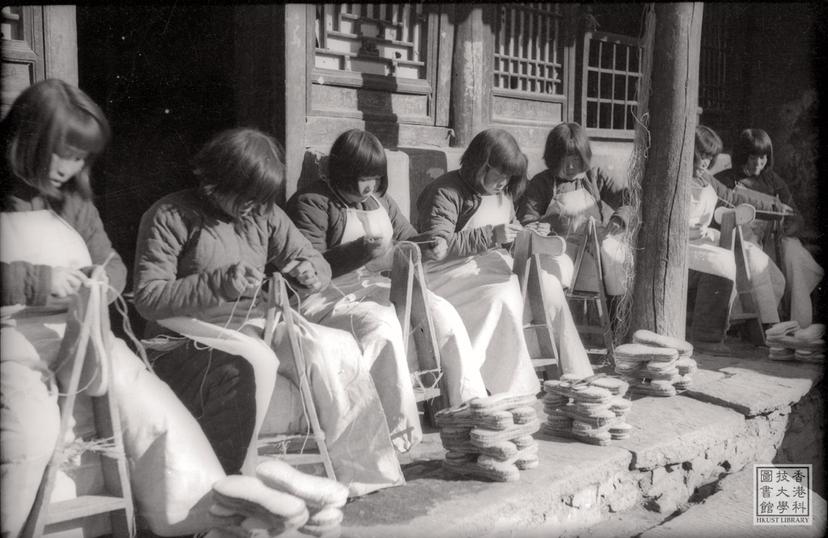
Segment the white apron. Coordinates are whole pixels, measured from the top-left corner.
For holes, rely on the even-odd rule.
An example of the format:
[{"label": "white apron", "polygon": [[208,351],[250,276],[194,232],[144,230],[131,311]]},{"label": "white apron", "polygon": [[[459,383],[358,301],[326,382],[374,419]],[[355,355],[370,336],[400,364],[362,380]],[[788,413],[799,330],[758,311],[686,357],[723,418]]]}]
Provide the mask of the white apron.
[{"label": "white apron", "polygon": [[810,294],[824,277],[824,270],[814,259],[798,238],[790,237],[785,237],[781,239],[782,249],[782,261],[784,265],[786,282],[786,292],[790,294],[790,319],[798,321],[803,328],[810,326],[813,321],[813,308]]},{"label": "white apron", "polygon": [[734,257],[732,252],[719,246],[719,231],[709,228],[718,200],[715,190],[711,185],[699,186],[694,179],[690,187],[690,205],[688,211],[688,219],[690,230],[688,250],[688,268],[705,273],[723,277],[735,281],[736,270]]},{"label": "white apron", "polygon": [[[570,259],[570,263],[565,262],[561,264],[566,267],[575,259],[579,248],[586,236],[589,217],[594,218],[598,227],[604,283],[608,295],[623,295],[626,291],[626,275],[625,262],[629,252],[627,245],[610,235],[603,237],[602,216],[597,202],[583,185],[579,188],[568,192],[558,193],[556,188],[543,217],[554,215],[563,216],[568,224],[566,230],[554,230],[558,234],[563,236],[567,242],[566,256]],[[597,275],[591,253],[585,252],[581,267],[579,282],[562,281],[563,286],[574,286],[585,291],[597,291],[598,287]]]},{"label": "white apron", "polygon": [[[190,534],[204,530],[214,524],[208,511],[212,495],[211,484],[225,475],[209,443],[195,420],[166,384],[160,381],[123,342],[110,334],[96,336],[106,339],[112,394],[120,412],[124,447],[130,467],[132,488],[138,514],[153,532],[168,535]],[[50,210],[4,212],[0,218],[0,259],[4,262],[18,261],[77,269],[91,265],[92,261],[83,238],[66,222]],[[46,372],[56,365],[58,352],[66,329],[67,306],[30,307],[18,306],[3,308],[0,358],[5,363],[13,362]],[[76,436],[85,438],[94,431],[91,402],[86,392],[81,391],[76,398],[72,428],[65,442],[71,443]],[[16,496],[7,492],[6,487],[15,492],[16,469],[4,470],[4,500]],[[81,468],[80,483],[97,482],[100,470],[92,468]],[[32,410],[26,420],[36,429],[42,420],[49,421]],[[15,405],[13,401],[25,395],[18,392],[13,394],[4,392],[4,404]],[[78,494],[70,478],[65,479],[72,487],[59,498],[73,498]],[[11,376],[18,371],[4,366],[3,377]]]},{"label": "white apron", "polygon": [[[803,328],[812,324],[813,308],[810,295],[824,275],[824,271],[804,247],[799,239],[794,237],[781,237],[781,260],[775,260],[784,267],[785,293],[790,297],[790,319],[798,321]],[[768,246],[765,241],[771,227],[771,221],[756,219],[747,226],[743,226],[743,234],[746,240],[764,248]],[[764,200],[771,201],[779,198],[754,189],[749,186],[753,182],[744,180],[735,186],[734,191],[745,191]],[[771,271],[772,278],[776,275]],[[773,283],[779,283],[777,278]]]},{"label": "white apron", "polygon": [[[517,278],[512,272],[513,259],[503,248],[493,248],[484,253],[443,262],[430,261],[425,264],[430,289],[453,305],[464,322],[476,354],[485,357],[481,372],[486,388],[493,394],[504,392],[523,393],[536,393],[539,389],[539,382],[531,362],[523,330],[523,302]],[[512,199],[504,194],[483,196],[479,207],[462,229],[466,230],[510,222],[513,214]]]},{"label": "white apron", "polygon": [[[392,247],[383,259],[373,260],[364,266],[333,279],[331,285],[303,301],[302,312],[310,321],[349,332],[354,335],[363,352],[365,366],[369,369],[381,401],[393,442],[399,451],[406,452],[422,440],[422,432],[401,329],[395,310],[390,301],[390,279],[381,275],[380,271],[391,268],[393,253]],[[386,211],[376,198],[372,196],[377,208],[370,210],[346,208],[346,220],[341,243],[347,243],[368,236],[391,242],[393,235],[393,226]]]},{"label": "white apron", "polygon": [[[690,238],[688,249],[688,267],[695,270],[724,277],[735,281],[735,259],[731,251],[718,246],[720,235],[718,231],[709,228],[718,199],[714,188],[710,185],[698,186],[695,181],[691,186],[691,202],[689,210]],[[756,298],[761,323],[779,323],[777,308],[785,289],[785,278],[779,269],[758,245],[747,240],[743,242],[749,274]],[[734,314],[742,311],[738,300],[733,307]]]}]

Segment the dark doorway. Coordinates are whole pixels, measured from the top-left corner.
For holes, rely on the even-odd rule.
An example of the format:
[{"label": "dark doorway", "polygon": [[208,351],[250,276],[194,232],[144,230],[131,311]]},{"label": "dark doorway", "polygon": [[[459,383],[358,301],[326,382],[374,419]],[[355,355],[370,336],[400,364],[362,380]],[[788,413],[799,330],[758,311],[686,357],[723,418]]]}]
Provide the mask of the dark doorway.
[{"label": "dark doorway", "polygon": [[112,126],[113,141],[95,170],[93,186],[107,233],[131,272],[138,226],[143,213],[163,195],[192,185],[188,162],[198,147],[217,131],[235,125],[232,72],[233,60],[233,6],[103,6],[77,7],[79,84],[103,109]]}]

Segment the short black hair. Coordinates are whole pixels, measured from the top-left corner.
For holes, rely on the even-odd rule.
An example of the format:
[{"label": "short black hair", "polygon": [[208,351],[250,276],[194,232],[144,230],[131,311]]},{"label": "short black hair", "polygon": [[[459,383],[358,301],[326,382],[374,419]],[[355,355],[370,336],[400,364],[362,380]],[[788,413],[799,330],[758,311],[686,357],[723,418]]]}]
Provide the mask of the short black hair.
[{"label": "short black hair", "polygon": [[380,176],[377,192],[382,195],[387,191],[388,182],[387,171],[387,160],[384,148],[376,136],[369,132],[358,129],[351,129],[340,134],[335,141],[331,148],[328,160],[328,179],[331,185],[346,192],[355,192],[359,178],[374,176]]}]

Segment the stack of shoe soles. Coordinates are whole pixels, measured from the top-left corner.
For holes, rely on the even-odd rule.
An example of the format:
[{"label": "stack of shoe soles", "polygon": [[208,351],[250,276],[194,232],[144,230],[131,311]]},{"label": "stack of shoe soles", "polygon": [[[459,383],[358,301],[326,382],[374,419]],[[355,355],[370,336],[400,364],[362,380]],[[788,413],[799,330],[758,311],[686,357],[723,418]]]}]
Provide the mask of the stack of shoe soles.
[{"label": "stack of shoe soles", "polygon": [[443,446],[447,450],[444,468],[457,474],[496,481],[514,481],[519,479],[519,471],[538,467],[538,447],[532,435],[540,428],[540,422],[532,405],[536,400],[535,394],[521,395],[502,393],[485,398],[475,398],[459,406],[442,410],[435,414]]},{"label": "stack of shoe soles", "polygon": [[[642,329],[636,331],[633,335],[633,342],[651,346],[675,349],[679,355],[675,364],[677,370],[678,378],[673,375],[670,380],[674,388],[680,392],[688,389],[692,382],[692,375],[697,371],[697,362],[692,358],[694,348],[690,343],[681,339],[665,335],[661,335],[652,331]],[[647,370],[664,373],[665,370],[672,372],[669,366],[665,366],[670,362],[661,362],[663,363],[648,364],[644,371],[642,378],[647,378]]]},{"label": "stack of shoe soles", "polygon": [[342,509],[348,499],[348,488],[333,480],[303,473],[280,460],[269,460],[256,467],[256,477],[233,475],[219,481],[213,487],[213,504],[210,508],[210,512],[217,524],[208,534],[208,538],[237,537],[241,538],[292,537],[311,536],[325,538],[337,538],[341,535]]},{"label": "stack of shoe soles", "polygon": [[825,324],[813,324],[803,329],[797,321],[788,321],[775,324],[766,330],[766,341],[769,347],[768,355],[770,360],[785,361],[797,360],[805,362],[823,363],[825,352]]},{"label": "stack of shoe soles", "polygon": [[647,331],[636,331],[639,341],[617,346],[614,351],[615,371],[630,383],[631,393],[664,397],[674,396],[678,390],[687,390],[692,380],[692,374],[697,368],[695,360],[691,358],[693,347],[684,341]]},{"label": "stack of shoe soles", "polygon": [[561,380],[549,380],[544,382],[544,410],[548,418],[540,429],[545,434],[576,439],[583,442],[598,445],[607,445],[612,440],[619,440],[629,438],[631,426],[627,424],[625,418],[633,403],[624,397],[629,387],[629,383],[617,378],[607,377],[602,374],[582,379],[563,376]]}]

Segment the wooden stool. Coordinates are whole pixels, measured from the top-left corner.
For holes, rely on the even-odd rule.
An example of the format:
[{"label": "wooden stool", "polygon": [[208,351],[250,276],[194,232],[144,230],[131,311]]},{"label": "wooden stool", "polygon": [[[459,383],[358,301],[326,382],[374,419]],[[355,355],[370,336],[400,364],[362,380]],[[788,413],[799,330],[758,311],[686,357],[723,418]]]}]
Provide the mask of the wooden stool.
[{"label": "wooden stool", "polygon": [[401,242],[395,245],[391,279],[390,299],[394,306],[402,329],[405,351],[408,352],[409,336],[413,336],[419,370],[413,374],[416,381],[414,389],[417,402],[423,402],[429,423],[433,423],[433,414],[449,405],[446,381],[442,375],[440,354],[435,330],[426,295],[427,287],[424,274],[420,249],[415,243]]},{"label": "wooden stool", "polygon": [[540,274],[543,260],[563,253],[565,249],[565,242],[557,236],[547,237],[525,230],[516,237],[513,253],[514,259],[513,271],[518,277],[524,305],[524,333],[535,334],[540,352],[540,356],[532,357],[532,363],[535,369],[541,372],[543,379],[556,379],[560,377],[558,353],[554,338],[554,334],[546,305],[549,304],[545,289],[541,284]]},{"label": "wooden stool", "polygon": [[[92,276],[92,284],[84,283],[74,301],[84,301],[86,306],[79,339],[71,341],[65,337],[58,356],[66,356],[74,351],[71,360],[72,367],[60,415],[60,426],[56,446],[51,459],[46,468],[31,511],[22,533],[24,537],[49,536],[50,528],[69,521],[100,515],[108,514],[112,536],[127,538],[134,535],[134,510],[126,457],[124,453],[120,416],[111,387],[111,367],[101,367],[105,393],[92,399],[96,435],[104,439],[113,438],[112,450],[100,455],[105,491],[97,494],[83,495],[73,499],[50,503],[56,477],[62,461],[66,435],[69,430],[84,364],[90,344],[90,338],[96,324],[100,331],[102,326],[108,331],[108,312],[106,300],[106,289],[101,282],[102,267],[97,267]],[[101,362],[110,360],[107,355],[97,357]]]},{"label": "wooden stool", "polygon": [[[587,224],[587,233],[578,249],[574,265],[574,269],[571,287],[567,291],[567,299],[572,307],[574,302],[582,306],[584,322],[576,327],[583,340],[585,335],[600,335],[604,344],[604,348],[587,348],[587,354],[604,356],[611,366],[614,365],[614,351],[613,334],[609,314],[603,276],[600,247],[595,219],[591,217]],[[597,291],[576,290],[577,285],[586,252],[591,254],[595,267],[598,282]],[[588,308],[589,304],[593,304],[598,317],[598,325],[590,323]]]},{"label": "wooden stool", "polygon": [[741,226],[752,222],[755,217],[755,209],[748,204],[742,204],[734,208],[719,207],[713,216],[720,225],[720,239],[719,246],[734,253],[736,270],[736,283],[737,299],[740,303],[742,311],[740,314],[731,314],[728,324],[742,323],[741,332],[742,338],[756,345],[765,346],[764,332],[759,314],[758,303],[753,286],[744,248],[744,242]]},{"label": "wooden stool", "polygon": [[[277,272],[272,275],[268,292],[268,306],[263,340],[270,346],[280,316],[284,318],[287,334],[294,359],[299,381],[298,388],[310,425],[310,432],[302,433],[289,433],[272,436],[260,436],[257,448],[260,455],[275,455],[293,466],[322,464],[328,479],[337,480],[326,443],[326,436],[320,425],[307,374],[304,352],[296,332],[295,313],[291,308],[285,282],[281,274]],[[277,447],[275,451],[270,447]]]}]

